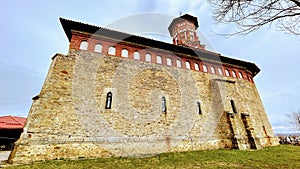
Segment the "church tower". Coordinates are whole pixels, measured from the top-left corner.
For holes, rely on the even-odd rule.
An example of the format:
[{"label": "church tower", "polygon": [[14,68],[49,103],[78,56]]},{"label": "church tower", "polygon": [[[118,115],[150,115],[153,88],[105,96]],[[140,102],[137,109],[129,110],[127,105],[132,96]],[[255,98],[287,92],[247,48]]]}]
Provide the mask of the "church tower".
[{"label": "church tower", "polygon": [[196,31],[199,26],[198,24],[197,17],[192,16],[188,14],[185,14],[185,15],[175,18],[172,21],[168,28],[170,34],[173,39],[173,44],[175,45],[184,46],[201,49],[205,49],[205,46],[200,44],[200,41]]},{"label": "church tower", "polygon": [[196,30],[199,26],[196,17],[186,14],[172,20],[169,29],[171,35],[174,39],[174,44],[167,43],[79,22],[60,18],[61,25],[69,41],[69,50],[67,55],[59,54],[53,56],[50,68],[40,93],[34,99],[22,133],[7,161],[14,164],[57,159],[102,158],[113,156],[147,156],[161,153],[210,149],[257,149],[280,144],[274,134],[253,79],[261,70],[253,63],[236,59],[217,53],[207,51],[200,43]]}]

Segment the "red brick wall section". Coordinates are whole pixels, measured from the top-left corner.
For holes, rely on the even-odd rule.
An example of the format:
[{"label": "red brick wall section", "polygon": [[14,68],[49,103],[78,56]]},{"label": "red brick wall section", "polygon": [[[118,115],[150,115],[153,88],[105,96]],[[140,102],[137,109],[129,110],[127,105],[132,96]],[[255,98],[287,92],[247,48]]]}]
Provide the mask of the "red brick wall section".
[{"label": "red brick wall section", "polygon": [[[162,65],[168,66],[167,63],[167,58],[172,59],[172,66],[177,67],[176,62],[177,58],[181,60],[181,68],[186,69],[186,62],[189,62],[191,66],[191,70],[198,71],[198,70],[195,70],[195,62],[199,65],[199,71],[204,73],[203,66],[204,63],[207,67],[208,71],[207,73],[213,74],[211,70],[212,65],[215,69],[215,74],[221,76],[226,76],[225,73],[226,68],[229,71],[230,77],[240,79],[239,72],[241,72],[243,79],[248,81],[254,83],[252,74],[244,69],[241,69],[220,64],[221,63],[213,63],[205,62],[199,59],[199,60],[178,56],[174,54],[170,54],[170,52],[160,51],[156,49],[146,48],[141,46],[141,47],[123,42],[113,41],[113,40],[97,37],[96,38],[92,37],[92,38],[86,35],[75,32],[72,36],[70,44],[70,49],[74,49],[79,50],[80,44],[83,40],[88,42],[88,47],[87,52],[93,52],[96,44],[102,44],[102,53],[107,54],[109,47],[113,46],[116,48],[116,52],[115,56],[121,57],[122,49],[128,49],[128,59],[134,59],[134,52],[140,52],[140,61],[146,62],[145,56],[148,52],[151,56],[151,63],[157,64],[157,57],[158,55],[162,57]],[[219,66],[222,69],[223,75],[220,75],[218,70]],[[232,71],[235,71],[237,77],[233,77]]]}]

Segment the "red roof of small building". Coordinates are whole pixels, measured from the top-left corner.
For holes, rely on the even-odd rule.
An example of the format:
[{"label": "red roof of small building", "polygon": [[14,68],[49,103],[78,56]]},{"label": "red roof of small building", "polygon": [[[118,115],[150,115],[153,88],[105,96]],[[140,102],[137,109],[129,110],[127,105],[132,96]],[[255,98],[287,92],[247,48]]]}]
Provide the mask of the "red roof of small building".
[{"label": "red roof of small building", "polygon": [[24,126],[26,121],[26,118],[22,117],[12,116],[1,116],[0,119],[0,129],[23,129]]}]

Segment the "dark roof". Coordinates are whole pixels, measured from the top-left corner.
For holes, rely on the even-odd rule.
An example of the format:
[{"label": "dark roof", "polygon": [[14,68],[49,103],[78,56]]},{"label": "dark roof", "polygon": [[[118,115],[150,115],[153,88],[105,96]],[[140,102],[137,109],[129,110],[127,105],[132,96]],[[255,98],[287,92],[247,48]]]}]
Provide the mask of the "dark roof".
[{"label": "dark roof", "polygon": [[254,76],[261,70],[253,63],[239,60],[223,56],[220,54],[212,52],[205,50],[185,47],[163,42],[134,35],[129,34],[108,29],[97,26],[91,25],[62,18],[59,19],[65,32],[70,42],[71,41],[72,35],[72,31],[76,31],[83,32],[95,35],[99,35],[121,41],[126,41],[131,43],[138,44],[155,48],[166,50],[171,52],[178,53],[184,55],[190,55],[200,59],[205,59],[215,61],[220,61],[223,63],[231,64],[244,67],[248,70],[252,72]]},{"label": "dark roof", "polygon": [[174,18],[168,28],[170,34],[171,36],[171,33],[173,25],[174,24],[178,22],[183,20],[187,20],[193,22],[196,27],[196,29],[199,27],[197,17],[191,16],[193,15],[186,14],[185,15],[175,18]]}]

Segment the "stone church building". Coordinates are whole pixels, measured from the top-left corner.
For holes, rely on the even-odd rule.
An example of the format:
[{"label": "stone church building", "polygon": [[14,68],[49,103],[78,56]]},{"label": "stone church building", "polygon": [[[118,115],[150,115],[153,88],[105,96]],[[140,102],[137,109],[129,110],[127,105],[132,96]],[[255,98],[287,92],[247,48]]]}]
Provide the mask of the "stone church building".
[{"label": "stone church building", "polygon": [[70,43],[68,55],[56,54],[52,59],[52,63],[40,94],[34,97],[24,130],[9,158],[9,163],[29,163],[35,161],[65,158],[91,158],[117,156],[141,156],[169,152],[186,151],[210,149],[257,149],[278,144],[265,111],[253,79],[261,70],[253,63],[224,56],[220,54],[206,50],[205,46],[200,43],[196,30],[199,26],[196,17],[186,14],[173,19],[168,29],[173,40],[173,44],[163,42],[100,27],[60,18],[61,25]]}]

